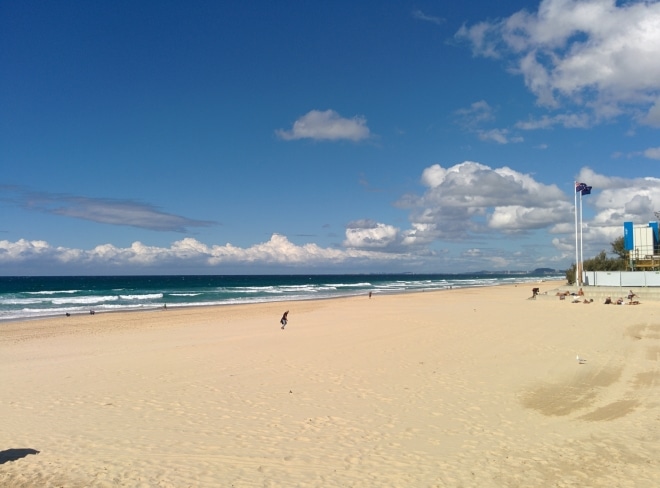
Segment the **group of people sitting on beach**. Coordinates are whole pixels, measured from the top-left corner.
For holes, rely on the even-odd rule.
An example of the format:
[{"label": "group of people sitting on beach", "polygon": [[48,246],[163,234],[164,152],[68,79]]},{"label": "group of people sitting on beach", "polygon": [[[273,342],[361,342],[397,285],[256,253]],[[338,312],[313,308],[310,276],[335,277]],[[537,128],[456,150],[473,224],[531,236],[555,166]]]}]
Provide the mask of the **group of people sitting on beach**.
[{"label": "group of people sitting on beach", "polygon": [[605,299],[604,304],[631,305],[637,305],[641,303],[637,300],[633,300],[633,299],[638,296],[631,290],[627,297],[628,301],[627,302],[622,298],[620,298],[615,301],[612,300],[609,296]]},{"label": "group of people sitting on beach", "polygon": [[[585,295],[581,287],[577,293],[574,292],[572,293],[568,291],[558,292],[557,291],[556,296],[558,296],[560,300],[565,300],[567,296],[572,296],[574,297],[572,301],[574,303],[580,302],[580,299],[577,297],[581,297]],[[592,303],[587,300],[586,299],[584,303]]]},{"label": "group of people sitting on beach", "polygon": [[[586,304],[593,303],[594,299],[580,299],[584,296],[584,292],[582,288],[580,288],[577,293],[573,292],[565,291],[557,292],[555,296],[558,296],[560,300],[565,300],[569,296],[573,296],[572,303],[582,303]],[[609,296],[605,299],[604,304],[631,305],[637,305],[641,303],[637,300],[633,299],[638,296],[631,290],[627,297],[628,301],[626,302],[622,297],[614,301]]]}]

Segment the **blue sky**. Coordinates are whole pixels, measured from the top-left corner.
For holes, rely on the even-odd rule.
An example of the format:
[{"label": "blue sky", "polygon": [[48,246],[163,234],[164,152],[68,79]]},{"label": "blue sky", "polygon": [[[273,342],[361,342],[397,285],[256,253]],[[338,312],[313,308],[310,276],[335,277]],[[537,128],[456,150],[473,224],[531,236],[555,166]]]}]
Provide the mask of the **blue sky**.
[{"label": "blue sky", "polygon": [[569,267],[575,260],[574,181],[583,181],[594,188],[582,201],[584,257],[609,249],[611,241],[622,235],[624,221],[646,224],[660,205],[660,2],[599,0],[487,1],[185,2],[181,1],[47,2],[25,0],[0,2],[0,274],[316,273],[325,272],[455,272]]}]

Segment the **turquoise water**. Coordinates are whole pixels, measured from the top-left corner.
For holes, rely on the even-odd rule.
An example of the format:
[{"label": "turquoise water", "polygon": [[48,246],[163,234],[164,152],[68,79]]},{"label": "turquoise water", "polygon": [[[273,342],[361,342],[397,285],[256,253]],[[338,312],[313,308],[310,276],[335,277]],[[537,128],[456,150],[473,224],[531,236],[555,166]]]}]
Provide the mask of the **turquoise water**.
[{"label": "turquoise water", "polygon": [[79,313],[139,310],[152,308],[234,304],[329,298],[343,296],[390,293],[468,287],[491,286],[514,283],[535,283],[542,279],[563,279],[563,276],[494,274],[460,275],[439,274],[429,275],[408,274],[382,275],[257,275],[213,276],[133,276],[63,277],[0,277],[0,320],[17,320]]}]

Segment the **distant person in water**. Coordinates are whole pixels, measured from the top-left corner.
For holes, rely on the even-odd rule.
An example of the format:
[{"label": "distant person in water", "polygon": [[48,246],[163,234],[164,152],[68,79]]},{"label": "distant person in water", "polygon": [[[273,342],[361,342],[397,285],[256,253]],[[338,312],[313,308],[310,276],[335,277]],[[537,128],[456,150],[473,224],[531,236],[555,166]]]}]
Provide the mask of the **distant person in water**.
[{"label": "distant person in water", "polygon": [[288,322],[288,315],[289,311],[287,310],[283,315],[280,321],[281,325],[281,329],[284,329]]}]

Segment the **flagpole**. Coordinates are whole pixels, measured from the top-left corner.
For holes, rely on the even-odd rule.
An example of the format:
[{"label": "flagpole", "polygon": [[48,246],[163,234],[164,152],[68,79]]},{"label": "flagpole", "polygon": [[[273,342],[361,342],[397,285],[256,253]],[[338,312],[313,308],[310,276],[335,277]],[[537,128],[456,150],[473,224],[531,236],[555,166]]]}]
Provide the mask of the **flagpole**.
[{"label": "flagpole", "polygon": [[580,275],[580,284],[582,284],[583,272],[583,241],[582,237],[583,233],[583,222],[582,199],[582,192],[580,192],[579,204],[580,208],[580,270],[581,268]]},{"label": "flagpole", "polygon": [[575,217],[575,243],[576,261],[575,278],[575,282],[578,286],[580,285],[579,278],[579,259],[578,236],[578,226],[577,203],[577,187],[578,183],[576,181],[574,185]]}]

